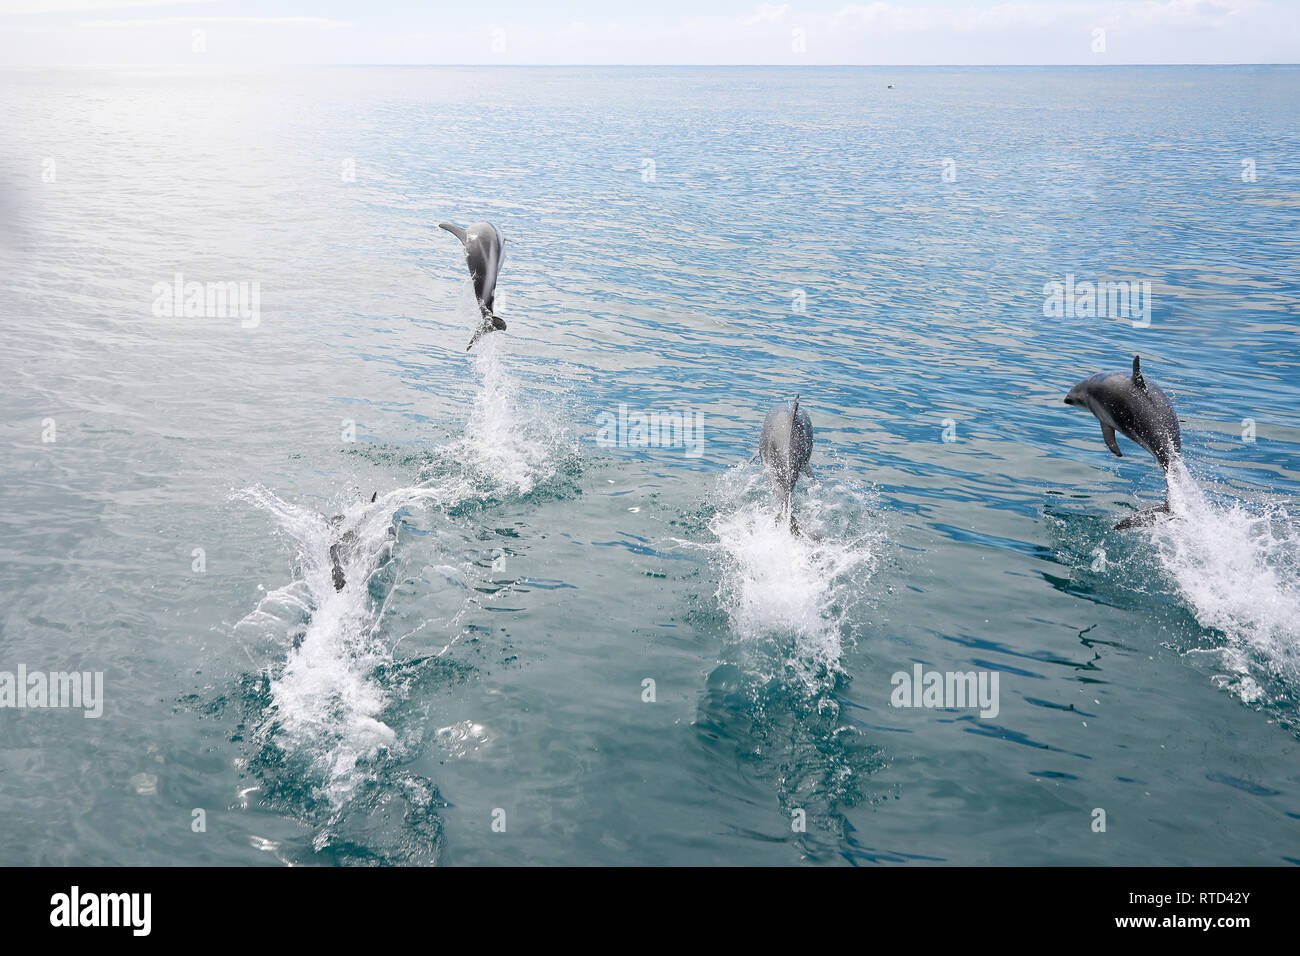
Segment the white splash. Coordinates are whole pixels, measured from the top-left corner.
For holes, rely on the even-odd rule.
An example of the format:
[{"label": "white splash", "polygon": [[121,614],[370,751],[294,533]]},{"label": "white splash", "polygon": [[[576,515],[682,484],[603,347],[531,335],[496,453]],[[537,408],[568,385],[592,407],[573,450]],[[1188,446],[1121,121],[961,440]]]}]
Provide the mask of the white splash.
[{"label": "white splash", "polygon": [[714,517],[709,527],[718,537],[723,566],[717,596],[740,640],[766,652],[776,651],[784,666],[812,693],[832,685],[842,669],[843,642],[852,613],[864,600],[865,586],[875,568],[882,531],[870,523],[870,495],[824,477],[796,497],[796,511],[803,534],[791,534],[787,522],[781,520],[766,475],[753,476],[753,467],[742,466],[722,478],[723,498],[730,498],[734,506]]},{"label": "white splash", "polygon": [[[556,438],[543,427],[548,418],[520,405],[518,385],[505,369],[502,353],[508,332],[491,332],[484,335],[474,347],[475,372],[481,381],[463,437],[442,451],[445,456],[453,458],[471,473],[477,472],[493,485],[517,494],[525,494],[554,475],[556,466]],[[480,321],[471,286],[468,296],[462,296],[459,311],[471,317],[474,326]]]},{"label": "white splash", "polygon": [[1300,527],[1281,503],[1252,507],[1236,499],[1212,500],[1183,466],[1170,470],[1169,491],[1172,519],[1156,524],[1149,530],[1162,567],[1203,626],[1219,631],[1226,640],[1220,654],[1231,673],[1222,680],[1247,703],[1266,696],[1257,678],[1280,680],[1293,689],[1300,686]]},{"label": "white splash", "polygon": [[[503,369],[498,353],[502,334],[490,333],[476,345],[475,367],[482,382],[464,436],[434,451],[437,472],[420,485],[386,493],[373,502],[357,501],[333,519],[287,502],[259,485],[236,494],[272,515],[295,548],[299,574],[291,583],[269,592],[235,628],[235,634],[256,666],[269,668],[272,703],[258,733],[288,753],[308,758],[318,791],[337,811],[372,774],[375,759],[401,750],[398,733],[382,719],[391,702],[388,690],[376,676],[377,669],[393,661],[400,637],[387,647],[379,635],[387,598],[372,595],[369,581],[392,553],[394,514],[419,502],[446,509],[500,489],[524,495],[556,472],[559,444],[535,437],[541,419],[520,412],[517,385]],[[465,569],[439,564],[433,572],[467,588]],[[330,548],[336,544],[345,587],[335,590]],[[285,651],[291,633],[300,639]],[[438,656],[460,639],[456,634]]]},{"label": "white splash", "polygon": [[[398,746],[397,735],[380,717],[390,700],[373,673],[392,657],[375,635],[384,605],[370,594],[369,581],[391,552],[393,515],[399,508],[439,496],[430,488],[404,488],[381,496],[374,502],[356,502],[333,521],[311,510],[287,502],[258,485],[236,494],[271,514],[296,548],[301,577],[287,586],[268,593],[255,610],[236,625],[235,632],[249,650],[248,639],[282,642],[293,627],[307,625],[270,682],[272,703],[257,733],[289,753],[306,755],[320,780],[319,791],[337,809],[369,777],[362,764]],[[341,591],[334,588],[330,549],[336,543],[346,582]]]}]

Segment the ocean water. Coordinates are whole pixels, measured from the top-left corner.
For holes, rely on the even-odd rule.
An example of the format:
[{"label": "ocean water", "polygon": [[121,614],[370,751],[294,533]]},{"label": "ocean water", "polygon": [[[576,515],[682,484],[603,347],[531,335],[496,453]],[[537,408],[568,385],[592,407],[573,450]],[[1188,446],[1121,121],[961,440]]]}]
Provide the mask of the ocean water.
[{"label": "ocean water", "polygon": [[[8,71],[0,75],[0,427],[4,441],[0,522],[0,670],[103,672],[103,717],[71,709],[0,708],[0,862],[8,864],[1300,864],[1300,72],[1298,68],[1061,69],[378,69]],[[1149,529],[1113,532],[1116,520],[1164,495],[1159,469],[1131,442],[1114,458],[1091,417],[1061,402],[1071,385],[1097,371],[1127,368],[1136,352],[1179,409],[1188,468],[1169,489],[1177,517]],[[764,411],[798,394],[815,427],[814,474],[795,494],[803,536],[784,531],[754,453]],[[485,219],[507,237],[497,304],[510,329],[465,352],[476,315],[460,246],[436,224]],[[893,675],[916,668],[997,676],[996,715],[968,707],[892,707]],[[1149,281],[1147,315],[1045,315],[1045,284]],[[175,275],[183,282],[244,283],[247,314],[167,315]],[[623,429],[648,414],[679,416],[688,432]],[[328,551],[338,542],[347,586],[334,590]]]}]

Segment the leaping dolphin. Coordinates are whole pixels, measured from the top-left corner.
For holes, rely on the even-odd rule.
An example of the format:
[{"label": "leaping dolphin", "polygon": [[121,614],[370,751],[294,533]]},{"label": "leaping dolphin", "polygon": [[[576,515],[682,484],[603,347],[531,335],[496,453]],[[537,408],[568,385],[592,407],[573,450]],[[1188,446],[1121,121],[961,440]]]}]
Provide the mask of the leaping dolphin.
[{"label": "leaping dolphin", "polygon": [[474,286],[475,293],[482,317],[482,322],[474,334],[466,350],[471,349],[481,336],[489,331],[506,329],[506,323],[494,314],[494,301],[495,289],[503,255],[504,240],[499,230],[490,223],[480,222],[465,228],[444,222],[438,226],[454,235],[463,243],[467,263]]},{"label": "leaping dolphin", "polygon": [[813,479],[810,463],[813,440],[813,432],[809,415],[799,407],[799,395],[792,403],[786,402],[772,408],[765,417],[759,444],[759,457],[770,470],[782,498],[780,517],[788,516],[791,533],[798,534],[799,530],[792,508],[792,497],[800,472]]},{"label": "leaping dolphin", "polygon": [[[1099,373],[1077,384],[1064,399],[1065,403],[1088,410],[1100,421],[1103,439],[1112,453],[1123,457],[1115,436],[1116,430],[1152,454],[1165,472],[1167,483],[1169,470],[1181,462],[1181,436],[1178,419],[1169,399],[1154,381],[1146,380],[1142,375],[1139,356],[1135,355],[1131,375],[1124,373]],[[1164,503],[1131,516],[1115,526],[1119,530],[1148,524],[1160,515],[1169,513],[1168,494]]]}]

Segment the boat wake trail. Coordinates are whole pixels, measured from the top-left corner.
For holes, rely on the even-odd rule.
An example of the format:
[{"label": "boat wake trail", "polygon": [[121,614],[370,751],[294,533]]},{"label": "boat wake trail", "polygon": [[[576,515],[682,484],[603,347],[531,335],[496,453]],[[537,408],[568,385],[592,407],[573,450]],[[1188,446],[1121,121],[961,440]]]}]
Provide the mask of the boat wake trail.
[{"label": "boat wake trail", "polygon": [[1275,704],[1294,703],[1300,695],[1300,525],[1281,502],[1250,505],[1233,498],[1208,494],[1184,467],[1170,470],[1169,491],[1173,517],[1149,529],[1162,571],[1192,610],[1200,626],[1213,630],[1222,642],[1216,652],[1229,672],[1218,679],[1247,703]]},{"label": "boat wake trail", "polygon": [[841,658],[854,616],[866,602],[867,585],[877,566],[884,530],[872,519],[872,494],[828,476],[811,485],[797,508],[803,534],[791,534],[787,522],[781,520],[768,475],[750,463],[725,474],[718,485],[722,506],[710,523],[721,565],[717,598],[727,614],[747,665],[766,678],[785,676],[811,695],[828,690],[843,672]]}]

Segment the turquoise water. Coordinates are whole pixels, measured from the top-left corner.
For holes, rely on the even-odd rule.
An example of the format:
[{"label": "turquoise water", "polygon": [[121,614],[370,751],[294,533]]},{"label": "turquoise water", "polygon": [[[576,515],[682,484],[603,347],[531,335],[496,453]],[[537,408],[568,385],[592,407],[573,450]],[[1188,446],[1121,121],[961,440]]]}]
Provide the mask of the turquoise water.
[{"label": "turquoise water", "polygon": [[[1134,69],[305,69],[279,72],[9,71],[0,78],[3,474],[0,669],[103,671],[104,716],[89,721],[77,710],[0,709],[0,863],[197,864],[1283,864],[1300,862],[1300,411],[1300,130],[1300,70],[1278,67]],[[1082,377],[1128,366],[1135,351],[1181,413],[1190,478],[1173,489],[1179,518],[1146,531],[1112,532],[1116,520],[1164,494],[1156,465],[1131,442],[1113,458],[1092,418],[1061,401]],[[814,423],[814,474],[795,495],[803,538],[784,533],[754,454],[765,409],[798,393]],[[496,308],[510,329],[465,354],[476,315],[460,248],[436,223],[493,220],[507,237]],[[1149,326],[1121,317],[1044,316],[1044,284],[1066,279],[1151,282]],[[891,707],[891,676],[923,669],[998,675],[998,710]],[[154,285],[184,281],[258,283],[257,323],[228,315],[160,316]],[[690,443],[617,444],[620,409],[699,422]],[[349,530],[345,589],[333,590],[327,550]]]}]

